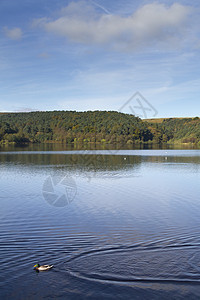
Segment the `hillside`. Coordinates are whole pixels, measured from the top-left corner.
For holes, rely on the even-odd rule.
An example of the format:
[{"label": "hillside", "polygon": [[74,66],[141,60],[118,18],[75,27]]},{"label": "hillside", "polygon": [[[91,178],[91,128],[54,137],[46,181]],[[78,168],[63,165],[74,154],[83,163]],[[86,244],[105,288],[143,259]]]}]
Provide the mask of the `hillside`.
[{"label": "hillside", "polygon": [[146,142],[153,139],[152,134],[145,123],[140,119],[132,115],[128,115],[112,111],[89,111],[85,112],[67,111],[53,111],[49,112],[12,113],[0,115],[0,141],[3,143],[23,143],[30,142],[34,143],[55,142],[71,143],[74,142],[85,143],[89,142],[126,143],[132,143],[136,141],[142,141]]},{"label": "hillside", "polygon": [[119,143],[125,143],[130,144],[143,142],[154,143],[179,142],[188,143],[188,142],[197,143],[200,141],[200,120],[198,117],[194,118],[179,118],[157,119],[142,120],[132,115],[111,111],[89,111],[85,112],[67,111],[51,111],[47,112],[11,113],[6,113],[0,114],[0,143],[14,143],[18,144],[27,143],[45,143],[50,142],[73,143],[108,143],[112,144]]},{"label": "hillside", "polygon": [[200,120],[199,116],[194,118],[175,118],[157,119],[153,119],[145,120],[145,122],[150,130],[153,134],[157,138],[159,142],[170,142],[191,143],[198,143],[200,140]]}]

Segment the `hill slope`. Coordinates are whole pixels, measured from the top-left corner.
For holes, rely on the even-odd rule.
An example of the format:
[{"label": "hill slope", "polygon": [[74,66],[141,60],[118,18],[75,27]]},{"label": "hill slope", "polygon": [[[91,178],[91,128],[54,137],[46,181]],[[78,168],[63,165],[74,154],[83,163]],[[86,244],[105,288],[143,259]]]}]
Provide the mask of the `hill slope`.
[{"label": "hill slope", "polygon": [[49,112],[12,113],[0,115],[0,140],[3,142],[13,142],[17,143],[30,142],[46,142],[50,141],[70,143],[73,142],[103,142],[116,143],[127,142],[131,143],[136,140],[141,141],[148,141],[152,139],[152,134],[145,123],[137,117],[112,111],[90,111],[86,112],[66,111],[52,111]]},{"label": "hill slope", "polygon": [[49,112],[11,113],[0,114],[0,143],[17,143],[17,144],[30,142],[33,143],[58,142],[67,143],[85,143],[89,142],[96,143],[102,142],[111,143],[127,143],[129,144],[139,142],[164,143],[169,142],[189,142],[196,143],[200,141],[200,118],[176,118],[144,120],[134,116],[113,111],[89,111],[85,112],[67,111],[51,111]]},{"label": "hill slope", "polygon": [[157,119],[145,120],[148,124],[148,128],[153,132],[155,138],[159,141],[165,142],[168,141],[174,142],[191,143],[198,143],[200,140],[200,118],[196,117],[194,118],[173,118],[161,119]]}]

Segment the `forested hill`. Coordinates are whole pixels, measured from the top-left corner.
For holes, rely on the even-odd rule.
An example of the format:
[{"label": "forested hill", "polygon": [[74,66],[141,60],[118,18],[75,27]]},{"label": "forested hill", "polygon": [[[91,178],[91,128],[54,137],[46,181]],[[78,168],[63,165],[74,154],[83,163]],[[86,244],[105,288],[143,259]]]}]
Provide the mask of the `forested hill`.
[{"label": "forested hill", "polygon": [[[146,120],[146,123],[147,121],[149,125],[148,127],[154,135],[156,134],[156,139],[161,142],[172,141],[170,142],[191,143],[199,143],[200,141],[200,120],[199,116],[194,118],[174,118],[158,119]],[[154,130],[155,130],[155,134],[154,134]]]},{"label": "forested hill", "polygon": [[152,134],[144,122],[137,117],[112,111],[90,111],[86,112],[66,111],[52,111],[48,112],[13,113],[7,114],[0,114],[0,140],[3,142],[13,142],[17,143],[30,142],[36,143],[53,141],[66,143],[79,142],[101,142],[116,143],[127,142],[131,143],[136,140],[144,141],[148,141],[153,138]]},{"label": "forested hill", "polygon": [[177,119],[173,118],[169,119],[143,121],[139,118],[132,115],[111,111],[89,111],[85,112],[67,111],[51,111],[49,112],[12,113],[0,114],[0,143],[16,143],[18,144],[31,142],[32,143],[58,142],[67,143],[125,143],[130,144],[140,142],[162,143],[175,141],[186,142],[194,142],[196,143],[200,141],[200,118]]}]

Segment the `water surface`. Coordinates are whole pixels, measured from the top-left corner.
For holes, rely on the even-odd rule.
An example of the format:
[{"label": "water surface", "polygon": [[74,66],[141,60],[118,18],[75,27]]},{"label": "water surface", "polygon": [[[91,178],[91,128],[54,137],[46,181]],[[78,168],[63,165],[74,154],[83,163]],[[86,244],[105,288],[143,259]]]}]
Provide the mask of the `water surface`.
[{"label": "water surface", "polygon": [[[1,193],[0,228],[1,299],[40,299],[45,298],[60,299],[161,299],[199,299],[200,289],[200,204],[199,200],[200,150],[136,150],[88,149],[83,150],[61,149],[25,149],[1,149],[0,158]],[[38,262],[42,264],[51,263],[55,266],[52,271],[35,273],[32,266]]]}]

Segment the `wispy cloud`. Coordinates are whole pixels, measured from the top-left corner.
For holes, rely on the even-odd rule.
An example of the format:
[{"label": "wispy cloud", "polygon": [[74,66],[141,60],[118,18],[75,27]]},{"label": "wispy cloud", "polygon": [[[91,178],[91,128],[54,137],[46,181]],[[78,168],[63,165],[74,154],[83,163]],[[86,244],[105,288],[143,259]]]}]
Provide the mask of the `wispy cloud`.
[{"label": "wispy cloud", "polygon": [[22,37],[22,31],[21,29],[17,27],[9,29],[6,27],[4,27],[3,30],[5,35],[9,38],[13,40],[20,40]]},{"label": "wispy cloud", "polygon": [[71,41],[84,44],[103,45],[109,45],[120,50],[133,50],[147,47],[151,47],[171,45],[176,47],[181,44],[183,37],[186,33],[188,18],[191,12],[191,7],[175,3],[170,6],[159,3],[154,3],[145,5],[134,11],[127,16],[114,15],[110,14],[104,9],[102,13],[97,12],[93,6],[83,1],[78,2],[71,2],[67,7],[63,8],[60,17],[55,20],[43,20],[42,25],[45,30],[51,33],[65,37]]},{"label": "wispy cloud", "polygon": [[98,7],[104,11],[105,13],[110,15],[111,13],[112,12],[108,11],[108,9],[104,7],[104,6],[99,4],[99,3],[96,2],[91,0],[91,3],[95,5],[97,7]]}]

